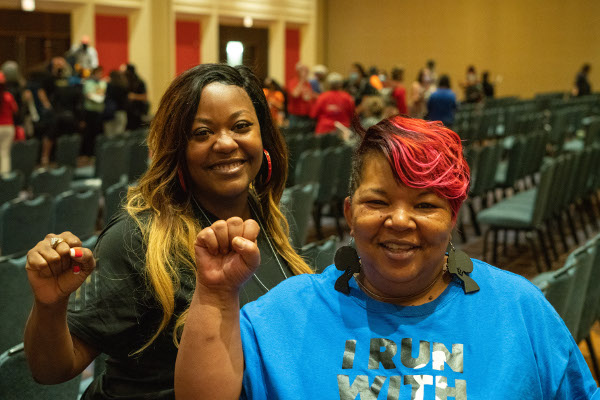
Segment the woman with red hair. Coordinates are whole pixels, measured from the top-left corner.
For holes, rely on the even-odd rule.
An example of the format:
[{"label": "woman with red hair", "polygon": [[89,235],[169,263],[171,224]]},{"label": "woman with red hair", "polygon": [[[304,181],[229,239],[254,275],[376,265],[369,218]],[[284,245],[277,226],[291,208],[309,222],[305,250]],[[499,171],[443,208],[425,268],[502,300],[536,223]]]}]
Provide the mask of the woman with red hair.
[{"label": "woman with red hair", "polygon": [[245,220],[243,231],[230,221],[231,230],[209,227],[200,232],[195,243],[197,283],[176,362],[175,387],[177,399],[265,399],[269,398],[342,399],[526,399],[589,399],[600,394],[579,349],[565,325],[541,293],[530,281],[467,256],[450,243],[460,206],[467,196],[470,176],[459,136],[438,123],[395,116],[367,129],[355,154],[350,181],[350,196],[345,199],[344,213],[356,246],[344,246],[336,253],[335,263],[320,274],[289,278],[258,300],[238,310],[238,289],[260,263],[260,254],[254,242],[258,231],[255,221]]}]

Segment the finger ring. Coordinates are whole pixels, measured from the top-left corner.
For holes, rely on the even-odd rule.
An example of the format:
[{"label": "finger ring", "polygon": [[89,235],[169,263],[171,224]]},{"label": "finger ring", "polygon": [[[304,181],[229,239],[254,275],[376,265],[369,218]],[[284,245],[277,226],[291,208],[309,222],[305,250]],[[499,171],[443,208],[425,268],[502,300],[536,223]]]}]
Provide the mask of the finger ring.
[{"label": "finger ring", "polygon": [[50,239],[50,244],[53,249],[57,249],[56,248],[60,243],[64,242],[64,239],[59,237],[54,237]]}]

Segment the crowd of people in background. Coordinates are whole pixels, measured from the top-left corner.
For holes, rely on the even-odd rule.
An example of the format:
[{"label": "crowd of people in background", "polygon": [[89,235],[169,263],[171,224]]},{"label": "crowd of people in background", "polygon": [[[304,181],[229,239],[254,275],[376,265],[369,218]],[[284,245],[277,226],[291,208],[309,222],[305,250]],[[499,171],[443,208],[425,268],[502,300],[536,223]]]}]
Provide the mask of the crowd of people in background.
[{"label": "crowd of people in background", "polygon": [[[63,56],[54,57],[46,64],[22,74],[19,65],[14,61],[6,61],[2,65],[0,114],[4,115],[0,121],[0,151],[3,160],[2,172],[8,168],[4,164],[10,165],[10,155],[6,155],[13,141],[34,137],[42,141],[40,164],[46,167],[52,159],[55,140],[62,134],[79,133],[82,137],[81,155],[85,159],[93,156],[95,139],[101,133],[110,137],[143,127],[149,119],[149,106],[145,82],[137,73],[134,64],[124,64],[118,69],[106,71],[99,65],[97,51],[89,44],[89,37],[85,36]],[[312,70],[302,63],[297,63],[295,76],[283,86],[268,76],[264,81],[263,89],[269,104],[272,118],[278,126],[323,134],[350,127],[354,118],[358,117],[363,127],[367,128],[388,117],[398,114],[439,121],[451,128],[459,103],[480,103],[495,96],[495,87],[488,70],[479,75],[474,65],[467,66],[464,79],[458,83],[459,95],[454,91],[448,74],[438,74],[434,60],[427,60],[412,82],[405,83],[405,72],[403,66],[395,66],[388,72],[375,66],[367,69],[358,62],[351,65],[347,76],[330,70],[324,65],[315,65]],[[572,91],[572,96],[582,96],[592,92],[588,77],[591,66],[585,63],[576,75]],[[7,95],[14,99],[17,111],[12,111],[12,102]]]},{"label": "crowd of people in background", "polygon": [[[313,132],[318,135],[332,132],[342,127],[350,127],[354,116],[358,117],[363,127],[368,128],[383,119],[396,114],[441,121],[447,126],[451,127],[454,121],[454,115],[459,103],[458,95],[453,91],[449,75],[444,73],[438,76],[435,60],[428,60],[418,72],[415,80],[408,85],[405,84],[404,68],[396,65],[388,72],[372,65],[368,70],[361,63],[353,63],[349,69],[349,74],[345,77],[338,72],[330,71],[323,65],[316,65],[311,72],[307,66],[301,63],[296,64],[296,75],[283,86],[270,77],[264,80],[264,91],[271,108],[272,115],[278,125]],[[480,78],[474,66],[470,65],[466,71],[465,80],[459,83],[462,93],[462,103],[478,103],[494,97],[495,89],[488,71],[484,71]]]},{"label": "crowd of people in background", "polygon": [[6,104],[15,103],[15,109],[10,112],[11,118],[3,118],[0,125],[11,127],[11,133],[1,135],[0,146],[3,162],[2,172],[6,172],[4,162],[10,164],[10,155],[4,155],[14,140],[22,140],[33,137],[38,138],[42,144],[40,164],[45,167],[51,162],[55,142],[60,135],[77,133],[82,136],[81,154],[85,157],[94,156],[94,145],[96,136],[102,133],[111,136],[122,134],[127,130],[135,130],[145,125],[149,108],[145,82],[137,73],[134,64],[124,64],[118,69],[106,72],[98,62],[97,51],[89,45],[89,39],[85,35],[79,44],[74,45],[64,56],[53,57],[49,62],[30,70],[23,74],[22,69],[16,61],[6,61],[0,67],[2,76],[0,80],[2,99],[7,98]]}]

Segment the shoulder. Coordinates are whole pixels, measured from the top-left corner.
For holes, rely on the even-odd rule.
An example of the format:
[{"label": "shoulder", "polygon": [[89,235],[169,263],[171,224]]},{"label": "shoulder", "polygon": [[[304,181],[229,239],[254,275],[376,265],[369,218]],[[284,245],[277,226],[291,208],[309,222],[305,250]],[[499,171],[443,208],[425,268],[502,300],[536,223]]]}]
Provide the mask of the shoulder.
[{"label": "shoulder", "polygon": [[[142,231],[135,220],[127,213],[123,212],[113,219],[101,233],[94,251],[99,261],[99,266],[110,264],[112,265],[117,264],[144,265],[145,248]],[[145,215],[140,216],[142,222],[149,217]]]},{"label": "shoulder", "polygon": [[473,271],[470,275],[480,287],[479,294],[488,296],[495,302],[504,302],[511,305],[512,307],[519,308],[525,311],[532,311],[535,309],[543,310],[544,309],[550,312],[554,311],[552,307],[547,301],[540,289],[524,277],[508,271],[495,267],[477,259],[473,259],[474,266]]}]

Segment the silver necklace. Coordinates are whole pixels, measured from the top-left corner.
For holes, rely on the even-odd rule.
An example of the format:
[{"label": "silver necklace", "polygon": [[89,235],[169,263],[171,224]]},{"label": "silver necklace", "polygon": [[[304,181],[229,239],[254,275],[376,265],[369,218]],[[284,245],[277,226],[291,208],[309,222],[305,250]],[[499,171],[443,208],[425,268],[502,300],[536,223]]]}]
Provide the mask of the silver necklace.
[{"label": "silver necklace", "polygon": [[[263,226],[259,215],[254,208],[251,201],[249,201],[249,205],[252,211],[255,215],[260,228],[264,235],[270,248],[274,258],[278,265],[281,272],[285,279],[288,278],[273,246],[268,235]],[[191,197],[195,205],[199,209],[206,221],[210,224],[210,220],[206,214],[203,209],[196,200],[193,194]],[[255,272],[252,276],[263,289],[268,293],[269,289],[258,277]]]}]

